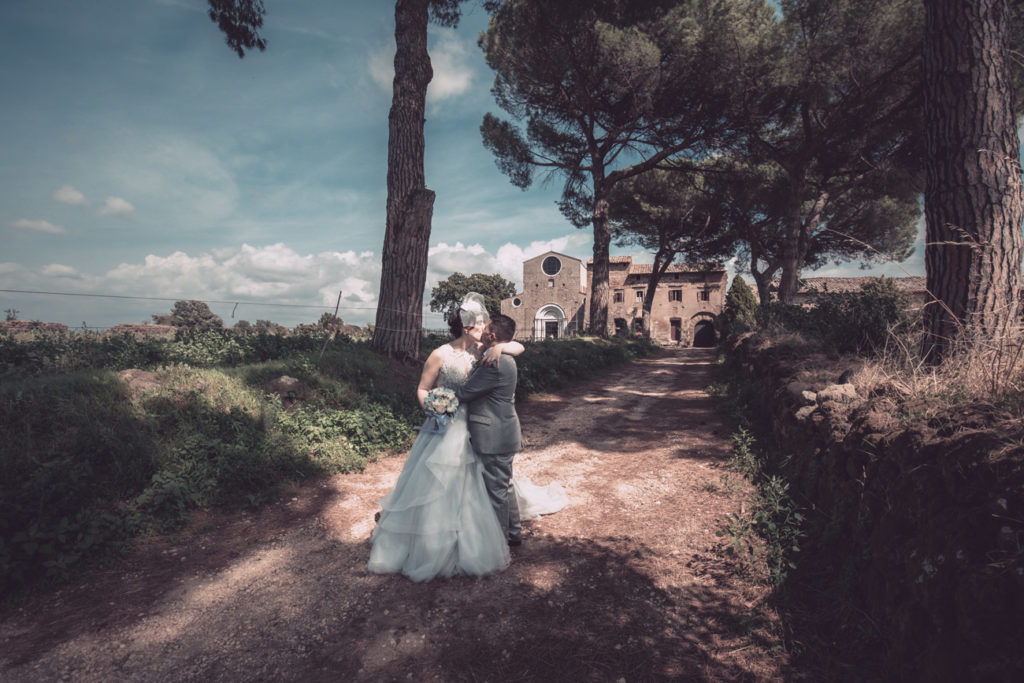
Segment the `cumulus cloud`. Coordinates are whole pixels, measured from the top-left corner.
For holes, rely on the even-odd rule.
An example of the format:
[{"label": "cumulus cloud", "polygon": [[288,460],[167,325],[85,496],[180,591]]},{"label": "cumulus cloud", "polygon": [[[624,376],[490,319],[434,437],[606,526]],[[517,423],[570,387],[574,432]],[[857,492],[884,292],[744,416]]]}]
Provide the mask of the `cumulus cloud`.
[{"label": "cumulus cloud", "polygon": [[[231,325],[233,319],[268,319],[291,327],[299,323],[316,321],[324,310],[333,310],[340,291],[342,299],[339,315],[347,322],[359,325],[374,322],[381,268],[379,255],[370,251],[301,253],[283,243],[258,246],[248,244],[193,254],[180,251],[162,255],[150,254],[140,261],[124,263],[102,274],[86,274],[69,265],[54,263],[36,269],[13,263],[0,263],[0,288],[28,289],[121,296],[196,299],[212,302],[211,307]],[[572,254],[582,236],[574,234],[521,247],[509,242],[493,253],[479,244],[439,243],[430,248],[424,305],[429,301],[429,290],[454,272],[499,274],[521,286],[522,261],[550,250]],[[151,301],[130,302],[102,299],[54,297],[53,301],[41,299],[33,318],[75,324],[84,317],[93,325],[109,325],[148,319],[149,314],[169,310],[170,304]],[[424,324],[428,327],[442,327],[440,317],[424,306]],[[300,308],[281,307],[280,303]],[[234,302],[242,302],[235,311]]]},{"label": "cumulus cloud", "polygon": [[469,62],[469,52],[463,43],[453,34],[444,33],[430,51],[431,61],[434,75],[428,87],[427,96],[428,102],[435,105],[439,102],[465,93],[472,86],[473,72]]},{"label": "cumulus cloud", "polygon": [[371,51],[368,63],[368,68],[371,79],[376,84],[384,91],[390,94],[392,89],[394,74],[393,63],[395,52],[395,44],[393,40]]},{"label": "cumulus cloud", "polygon": [[136,213],[135,207],[127,201],[118,197],[107,197],[103,206],[98,211],[99,216],[110,216],[120,218],[126,220],[134,220]]},{"label": "cumulus cloud", "polygon": [[64,278],[77,278],[81,276],[76,269],[70,266],[59,264],[48,264],[41,269],[41,273],[46,276]]},{"label": "cumulus cloud", "polygon": [[429,250],[427,286],[428,290],[457,271],[467,275],[475,273],[496,274],[515,283],[518,288],[522,289],[522,265],[524,261],[548,251],[555,251],[586,260],[585,256],[579,255],[580,249],[588,245],[588,237],[582,233],[574,233],[550,240],[530,242],[526,247],[509,242],[503,245],[493,254],[478,244],[467,245],[460,242],[453,244],[439,243]]},{"label": "cumulus cloud", "polygon": [[226,249],[192,255],[179,251],[166,256],[147,255],[143,263],[122,264],[101,277],[101,284],[112,292],[142,291],[207,300],[259,302],[315,307],[308,312],[244,305],[239,308],[238,315],[243,318],[294,322],[319,318],[315,306],[334,307],[340,290],[343,294],[343,303],[339,314],[343,319],[360,324],[372,319],[377,297],[376,292],[380,271],[379,259],[371,252],[323,252],[315,254],[301,254],[282,243],[259,247],[246,244],[237,249]]},{"label": "cumulus cloud", "polygon": [[91,204],[84,195],[72,185],[64,185],[53,192],[53,199],[61,203],[72,206],[87,207]]},{"label": "cumulus cloud", "polygon": [[19,219],[9,224],[16,229],[31,232],[38,232],[54,234],[64,234],[67,232],[62,226],[56,225],[44,220]]},{"label": "cumulus cloud", "polygon": [[[473,70],[470,64],[471,52],[457,36],[449,32],[439,33],[436,40],[429,50],[433,74],[433,78],[428,86],[427,97],[428,103],[435,106],[440,102],[460,95],[468,91],[472,85],[473,77]],[[371,78],[383,91],[390,93],[393,85],[394,73],[393,63],[395,52],[394,39],[370,52],[368,70]]]}]

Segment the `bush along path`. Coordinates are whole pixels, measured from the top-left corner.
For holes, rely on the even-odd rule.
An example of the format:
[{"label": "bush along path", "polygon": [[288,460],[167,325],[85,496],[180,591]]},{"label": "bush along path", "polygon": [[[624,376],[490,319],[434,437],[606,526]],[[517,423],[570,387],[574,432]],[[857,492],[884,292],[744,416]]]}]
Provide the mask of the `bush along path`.
[{"label": "bush along path", "polygon": [[704,389],[710,382],[713,351],[683,349],[636,361],[555,394],[537,394],[519,406],[527,449],[516,458],[516,473],[540,485],[556,479],[566,488],[571,505],[557,514],[527,523],[524,545],[513,549],[512,565],[501,574],[415,584],[400,576],[376,576],[365,571],[374,511],[402,468],[403,456],[374,462],[361,473],[339,475],[291,490],[288,497],[257,512],[197,516],[179,535],[153,540],[116,568],[93,573],[87,581],[0,611],[0,677],[6,681],[213,680],[474,680],[742,681],[790,678],[777,620],[765,603],[770,590],[766,577],[740,572],[719,532],[728,516],[741,512],[752,492],[748,484],[731,466],[731,428]]}]

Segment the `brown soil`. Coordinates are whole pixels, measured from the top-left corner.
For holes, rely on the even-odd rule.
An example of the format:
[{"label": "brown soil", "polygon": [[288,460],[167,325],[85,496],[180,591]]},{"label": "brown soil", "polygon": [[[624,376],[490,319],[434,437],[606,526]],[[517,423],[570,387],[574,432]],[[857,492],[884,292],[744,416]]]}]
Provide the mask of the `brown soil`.
[{"label": "brown soil", "polygon": [[777,620],[763,603],[768,591],[762,583],[736,572],[716,533],[726,514],[738,511],[751,494],[747,484],[728,468],[730,429],[702,389],[710,382],[711,350],[683,350],[641,360],[560,393],[536,396],[519,407],[527,445],[516,461],[517,473],[539,484],[560,480],[571,498],[569,508],[526,525],[526,537],[505,572],[482,578],[457,577],[417,585],[400,576],[377,576],[365,571],[376,503],[396,480],[404,458],[387,458],[357,475],[340,475],[293,490],[292,497],[256,513],[218,514],[195,520],[183,534],[151,542],[113,569],[94,572],[84,582],[0,611],[0,678],[9,681],[300,680],[304,681],[465,680],[725,681],[776,680],[789,677]]}]

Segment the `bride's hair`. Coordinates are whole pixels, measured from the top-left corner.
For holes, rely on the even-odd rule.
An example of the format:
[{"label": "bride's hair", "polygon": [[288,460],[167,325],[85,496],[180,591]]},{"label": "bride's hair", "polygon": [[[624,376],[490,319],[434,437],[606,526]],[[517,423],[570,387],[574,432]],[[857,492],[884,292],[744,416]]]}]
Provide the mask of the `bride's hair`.
[{"label": "bride's hair", "polygon": [[448,316],[448,326],[453,338],[458,338],[462,336],[464,329],[460,314],[458,309],[456,309]]}]

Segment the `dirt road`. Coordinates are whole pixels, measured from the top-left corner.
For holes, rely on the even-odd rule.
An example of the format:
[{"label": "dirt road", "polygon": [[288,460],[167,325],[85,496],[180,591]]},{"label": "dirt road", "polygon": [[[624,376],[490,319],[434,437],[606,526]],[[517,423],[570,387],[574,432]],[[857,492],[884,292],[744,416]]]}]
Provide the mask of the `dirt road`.
[{"label": "dirt road", "polygon": [[526,524],[526,542],[513,550],[512,567],[498,575],[414,584],[400,576],[376,576],[365,570],[376,503],[397,477],[404,458],[389,458],[356,475],[342,475],[295,490],[290,499],[259,512],[200,519],[178,538],[151,543],[116,568],[92,574],[87,582],[0,612],[0,679],[7,681],[236,681],[240,680],[363,681],[520,681],[779,680],[787,673],[775,622],[759,605],[766,589],[734,573],[715,533],[724,515],[739,509],[750,490],[728,467],[730,429],[702,389],[710,382],[711,350],[685,350],[639,361],[561,393],[535,397],[519,407],[527,449],[517,457],[516,472],[538,484],[561,481],[571,502],[562,512]]}]

